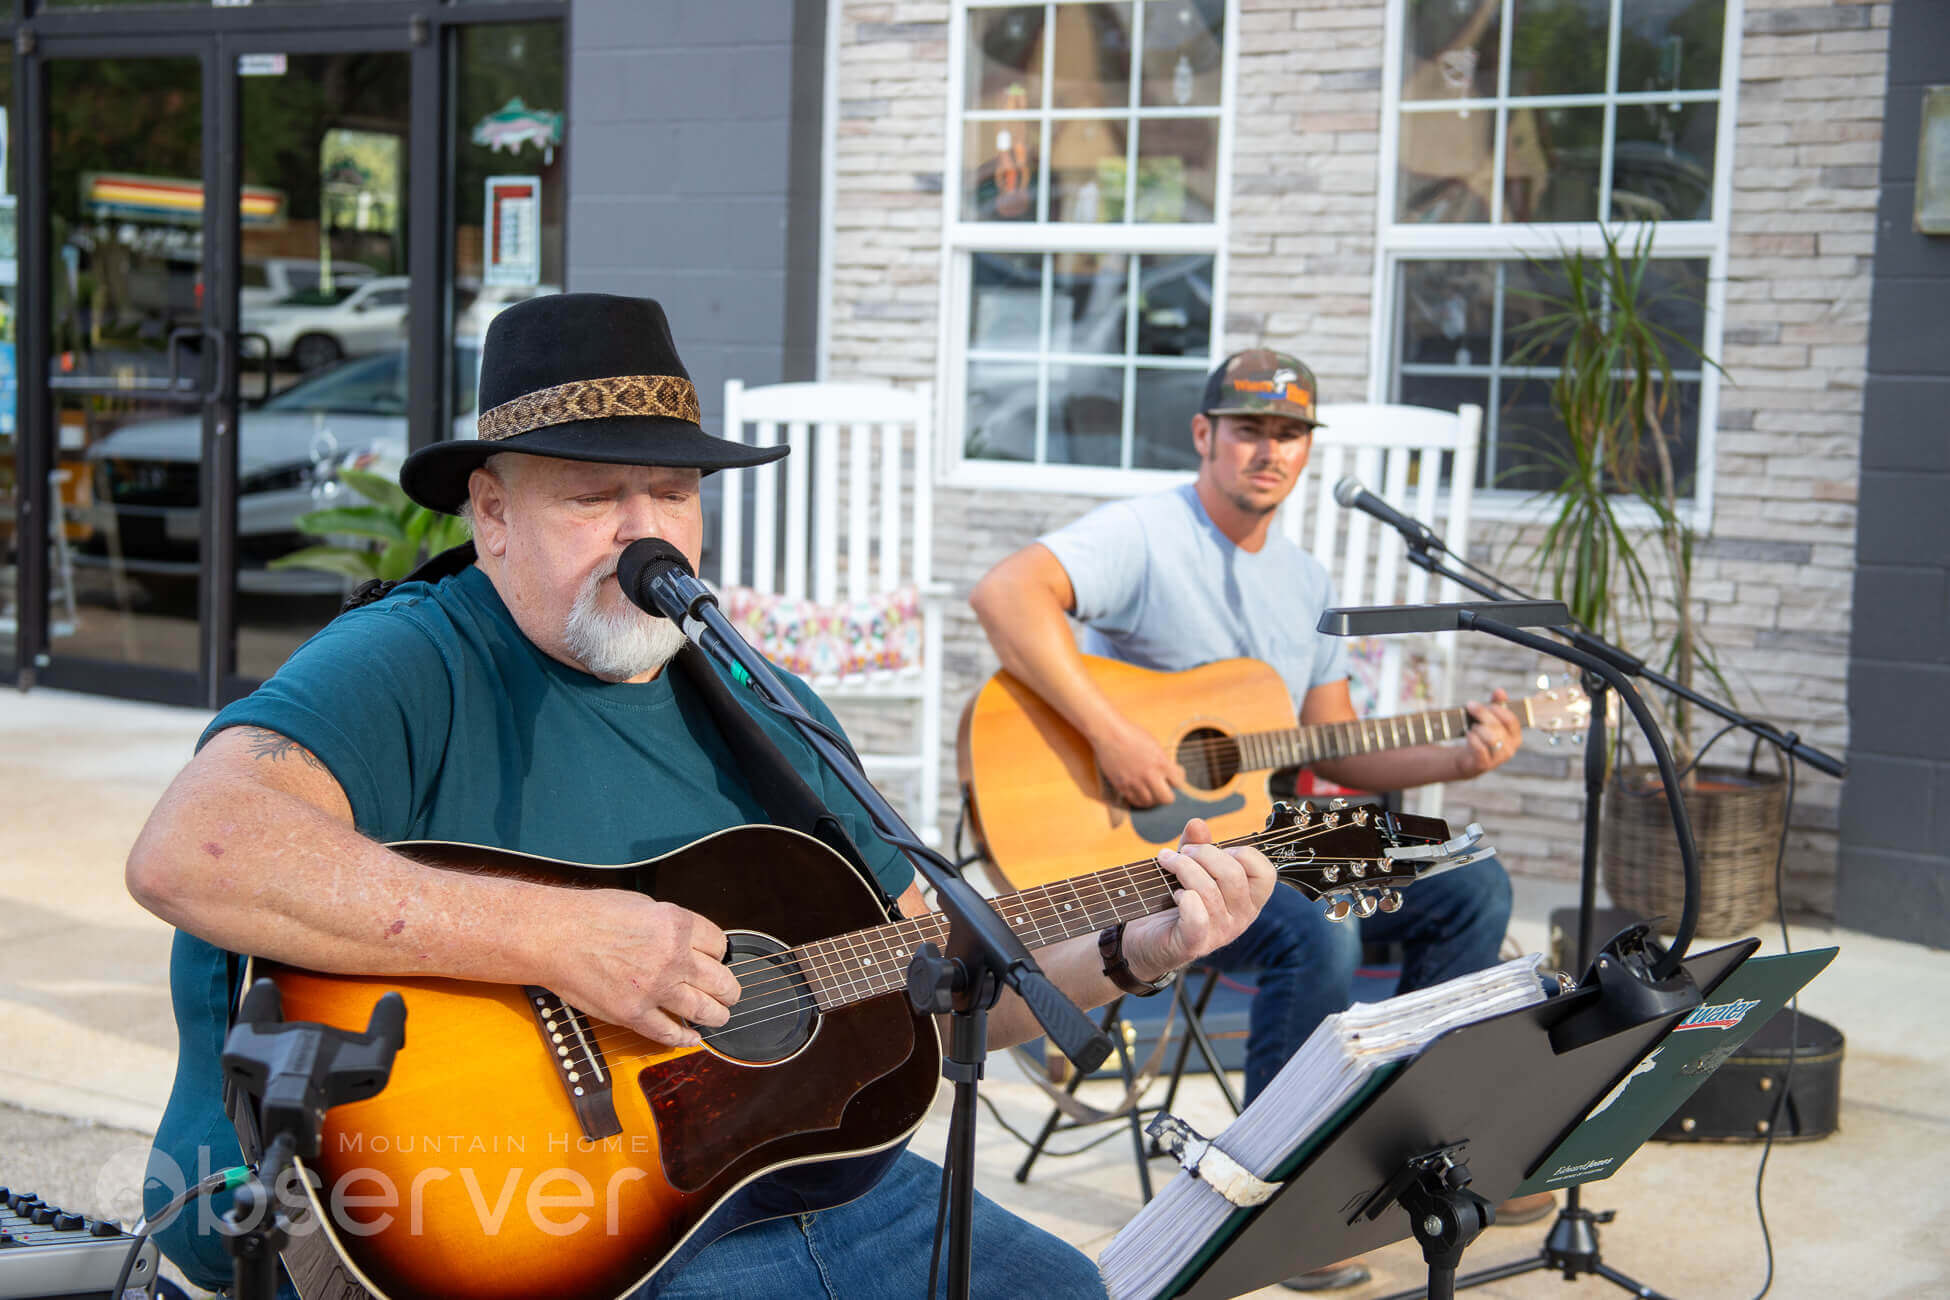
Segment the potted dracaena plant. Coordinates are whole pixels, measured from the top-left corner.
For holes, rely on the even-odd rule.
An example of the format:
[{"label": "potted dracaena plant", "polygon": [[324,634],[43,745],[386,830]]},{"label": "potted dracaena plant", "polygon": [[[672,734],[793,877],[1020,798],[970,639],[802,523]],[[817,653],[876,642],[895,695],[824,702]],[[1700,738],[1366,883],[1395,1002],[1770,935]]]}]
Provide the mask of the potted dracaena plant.
[{"label": "potted dracaena plant", "polygon": [[[1707,683],[1726,699],[1733,695],[1702,628],[1694,584],[1697,537],[1684,498],[1691,484],[1675,455],[1681,411],[1673,358],[1720,369],[1694,342],[1664,323],[1676,307],[1698,308],[1701,287],[1685,284],[1652,259],[1655,226],[1647,222],[1630,241],[1607,229],[1598,252],[1567,251],[1554,260],[1531,260],[1532,275],[1549,289],[1525,295],[1537,314],[1520,325],[1514,364],[1557,364],[1548,401],[1565,434],[1561,444],[1539,447],[1548,518],[1535,563],[1580,623],[1617,643],[1626,625],[1650,628],[1658,650],[1648,658],[1683,687]],[[1740,933],[1775,909],[1774,857],[1786,808],[1781,776],[1699,764],[1692,737],[1693,711],[1683,698],[1650,687],[1649,702],[1663,713],[1702,863],[1701,935]],[[1615,903],[1646,916],[1678,917],[1683,899],[1683,874],[1657,768],[1620,760],[1630,742],[1616,728],[1602,815],[1601,859],[1606,887]]]},{"label": "potted dracaena plant", "polygon": [[424,508],[411,501],[392,478],[366,470],[339,469],[337,479],[367,500],[368,504],[333,507],[304,513],[295,520],[301,533],[328,538],[349,536],[365,540],[361,545],[348,545],[332,542],[306,547],[270,561],[268,568],[321,570],[363,580],[396,581],[404,577],[424,559],[465,541],[471,536],[467,521]]}]

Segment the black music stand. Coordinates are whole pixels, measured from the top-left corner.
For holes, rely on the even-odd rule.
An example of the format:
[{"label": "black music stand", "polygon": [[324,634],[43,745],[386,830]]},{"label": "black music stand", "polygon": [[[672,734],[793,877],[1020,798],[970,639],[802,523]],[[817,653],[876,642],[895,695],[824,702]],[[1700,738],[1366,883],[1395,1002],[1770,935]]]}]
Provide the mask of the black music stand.
[{"label": "black music stand", "polygon": [[[1600,981],[1542,1003],[1447,1032],[1372,1090],[1328,1136],[1277,1176],[1281,1188],[1257,1208],[1236,1211],[1225,1246],[1189,1268],[1162,1294],[1194,1300],[1223,1300],[1415,1234],[1430,1264],[1430,1300],[1452,1298],[1457,1262],[1476,1232],[1493,1219],[1489,1207],[1509,1196],[1610,1089],[1670,1031],[1686,1010],[1679,1006],[1645,1019],[1619,1018],[1626,1002]],[[1682,965],[1694,1006],[1754,951],[1758,942],[1750,939],[1689,958]]]}]

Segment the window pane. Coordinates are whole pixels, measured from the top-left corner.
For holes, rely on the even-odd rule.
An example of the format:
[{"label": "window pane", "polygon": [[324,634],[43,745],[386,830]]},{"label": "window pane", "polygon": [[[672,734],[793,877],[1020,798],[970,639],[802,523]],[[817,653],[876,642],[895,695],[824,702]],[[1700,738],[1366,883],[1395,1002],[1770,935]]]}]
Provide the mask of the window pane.
[{"label": "window pane", "polygon": [[1725,0],[1623,0],[1618,91],[1625,92],[1719,89],[1725,19]]},{"label": "window pane", "polygon": [[1402,97],[1406,100],[1431,100],[1493,97],[1497,92],[1501,17],[1501,0],[1465,0],[1459,4],[1423,3],[1409,6]]},{"label": "window pane", "polygon": [[1495,286],[1495,262],[1406,262],[1401,265],[1403,342],[1400,355],[1404,363],[1463,366],[1492,364],[1491,339]]},{"label": "window pane", "polygon": [[1494,160],[1494,112],[1478,109],[1452,112],[1404,113],[1400,119],[1397,219],[1404,222],[1427,223],[1484,222],[1490,218]]},{"label": "window pane", "polygon": [[1123,108],[1129,105],[1132,50],[1130,31],[1132,18],[1130,3],[1063,4],[1056,7],[1052,99],[1056,108]]},{"label": "window pane", "polygon": [[1551,322],[1565,310],[1564,301],[1569,289],[1556,257],[1540,257],[1536,263],[1517,261],[1503,263],[1504,286],[1502,364],[1530,367],[1554,367],[1561,363],[1566,350],[1560,333]]},{"label": "window pane", "polygon": [[1648,266],[1643,287],[1645,298],[1641,310],[1654,324],[1677,335],[1694,349],[1668,343],[1668,357],[1675,371],[1697,370],[1700,365],[1697,349],[1702,348],[1704,335],[1704,306],[1707,287],[1707,262],[1699,259],[1655,261]]},{"label": "window pane", "polygon": [[1140,103],[1146,107],[1218,106],[1221,102],[1224,0],[1154,0],[1146,6]]},{"label": "window pane", "polygon": [[1578,222],[1598,220],[1604,109],[1599,107],[1533,109],[1518,107],[1510,110],[1506,144],[1504,222]]},{"label": "window pane", "polygon": [[1568,443],[1564,427],[1550,404],[1551,378],[1505,379],[1500,385],[1500,408],[1494,411],[1493,429],[1487,431],[1484,465],[1478,477],[1479,485],[1504,490],[1531,492],[1551,489],[1562,481],[1564,474],[1557,461]]},{"label": "window pane", "polygon": [[1036,109],[1042,107],[1042,39],[1044,16],[1042,5],[999,9],[978,9],[969,11],[965,76],[967,109]]},{"label": "window pane", "polygon": [[1125,220],[1125,180],[1128,123],[1124,121],[1089,119],[1052,122],[1051,137],[1053,199],[1049,220],[1085,223],[1117,223]]},{"label": "window pane", "polygon": [[1088,353],[1121,356],[1126,353],[1129,256],[1122,254],[1068,254],[1059,256],[1053,283],[1049,342],[1052,353]]},{"label": "window pane", "polygon": [[1047,461],[1051,463],[1116,467],[1122,462],[1123,367],[1070,365],[1050,366]]},{"label": "window pane", "polygon": [[1515,0],[1511,55],[1512,64],[1509,91],[1512,96],[1604,93],[1606,85],[1610,0]]},{"label": "window pane", "polygon": [[[9,213],[41,224],[52,250],[51,300],[43,330],[51,381],[80,377],[102,383],[132,381],[128,396],[94,397],[51,392],[56,488],[64,510],[58,534],[40,526],[52,549],[46,608],[50,654],[194,673],[198,667],[203,555],[204,463],[202,413],[147,398],[137,384],[162,382],[170,372],[170,333],[200,324],[203,268],[202,71],[196,58],[47,60],[49,106],[46,211]],[[187,369],[195,376],[204,369],[200,352],[190,352]],[[10,530],[15,547],[42,543]]]},{"label": "window pane", "polygon": [[[455,102],[449,127],[453,156],[453,376],[461,383],[462,348],[474,348],[494,315],[515,301],[561,291],[565,272],[564,223],[567,169],[563,28],[560,22],[466,26],[456,32]],[[470,433],[474,422],[456,420],[455,433]]]},{"label": "window pane", "polygon": [[1037,409],[1037,366],[1033,364],[969,361],[965,413],[964,456],[975,459],[1030,461],[1035,460]]},{"label": "window pane", "polygon": [[1177,369],[1155,369],[1140,367],[1136,370],[1134,424],[1133,466],[1140,468],[1176,470],[1196,469],[1199,460],[1191,442],[1190,419],[1197,410],[1206,374],[1205,370]]},{"label": "window pane", "polygon": [[1215,220],[1218,123],[1216,118],[1145,119],[1140,123],[1134,218],[1137,222],[1208,223]]},{"label": "window pane", "polygon": [[973,253],[969,343],[974,348],[1034,352],[1041,348],[1040,318],[1041,308],[1042,254]]},{"label": "window pane", "polygon": [[1035,200],[1039,147],[1036,121],[1017,119],[1008,121],[986,120],[968,123],[964,130],[963,167],[963,219],[986,221],[1033,221],[1037,217]]},{"label": "window pane", "polygon": [[1211,307],[1214,259],[1209,256],[1189,256],[1147,256],[1140,259],[1140,292],[1137,316],[1137,354],[1141,356],[1209,356],[1212,337]]},{"label": "window pane", "polygon": [[1710,220],[1718,106],[1710,102],[1618,105],[1613,162],[1611,215],[1614,220]]}]

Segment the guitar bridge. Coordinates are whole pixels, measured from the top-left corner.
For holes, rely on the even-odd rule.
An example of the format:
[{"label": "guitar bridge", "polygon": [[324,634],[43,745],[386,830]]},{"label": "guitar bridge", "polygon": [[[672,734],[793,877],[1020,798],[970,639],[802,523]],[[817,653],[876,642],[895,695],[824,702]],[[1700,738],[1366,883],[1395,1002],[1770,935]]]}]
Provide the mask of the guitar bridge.
[{"label": "guitar bridge", "polygon": [[586,1017],[555,994],[540,986],[524,986],[524,992],[555,1066],[555,1074],[565,1089],[585,1138],[592,1141],[620,1134],[623,1129],[614,1109],[611,1074]]}]

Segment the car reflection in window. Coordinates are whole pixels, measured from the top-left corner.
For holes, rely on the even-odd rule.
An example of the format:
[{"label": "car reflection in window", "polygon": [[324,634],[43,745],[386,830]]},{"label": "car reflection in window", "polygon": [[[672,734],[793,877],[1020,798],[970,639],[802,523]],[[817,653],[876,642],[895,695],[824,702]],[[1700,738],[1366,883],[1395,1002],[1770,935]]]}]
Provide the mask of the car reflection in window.
[{"label": "car reflection in window", "polygon": [[[342,580],[328,574],[264,568],[269,560],[318,541],[299,532],[295,519],[305,512],[359,501],[337,478],[341,468],[360,468],[394,477],[407,451],[407,359],[401,348],[336,365],[308,378],[239,416],[237,538],[240,589],[279,592],[336,591]],[[196,574],[201,526],[201,416],[188,416],[128,422],[89,447],[94,502],[77,517],[90,534],[80,545],[84,556],[119,564],[139,580],[177,581]],[[467,341],[456,346],[453,437],[473,437],[478,347]]]}]

